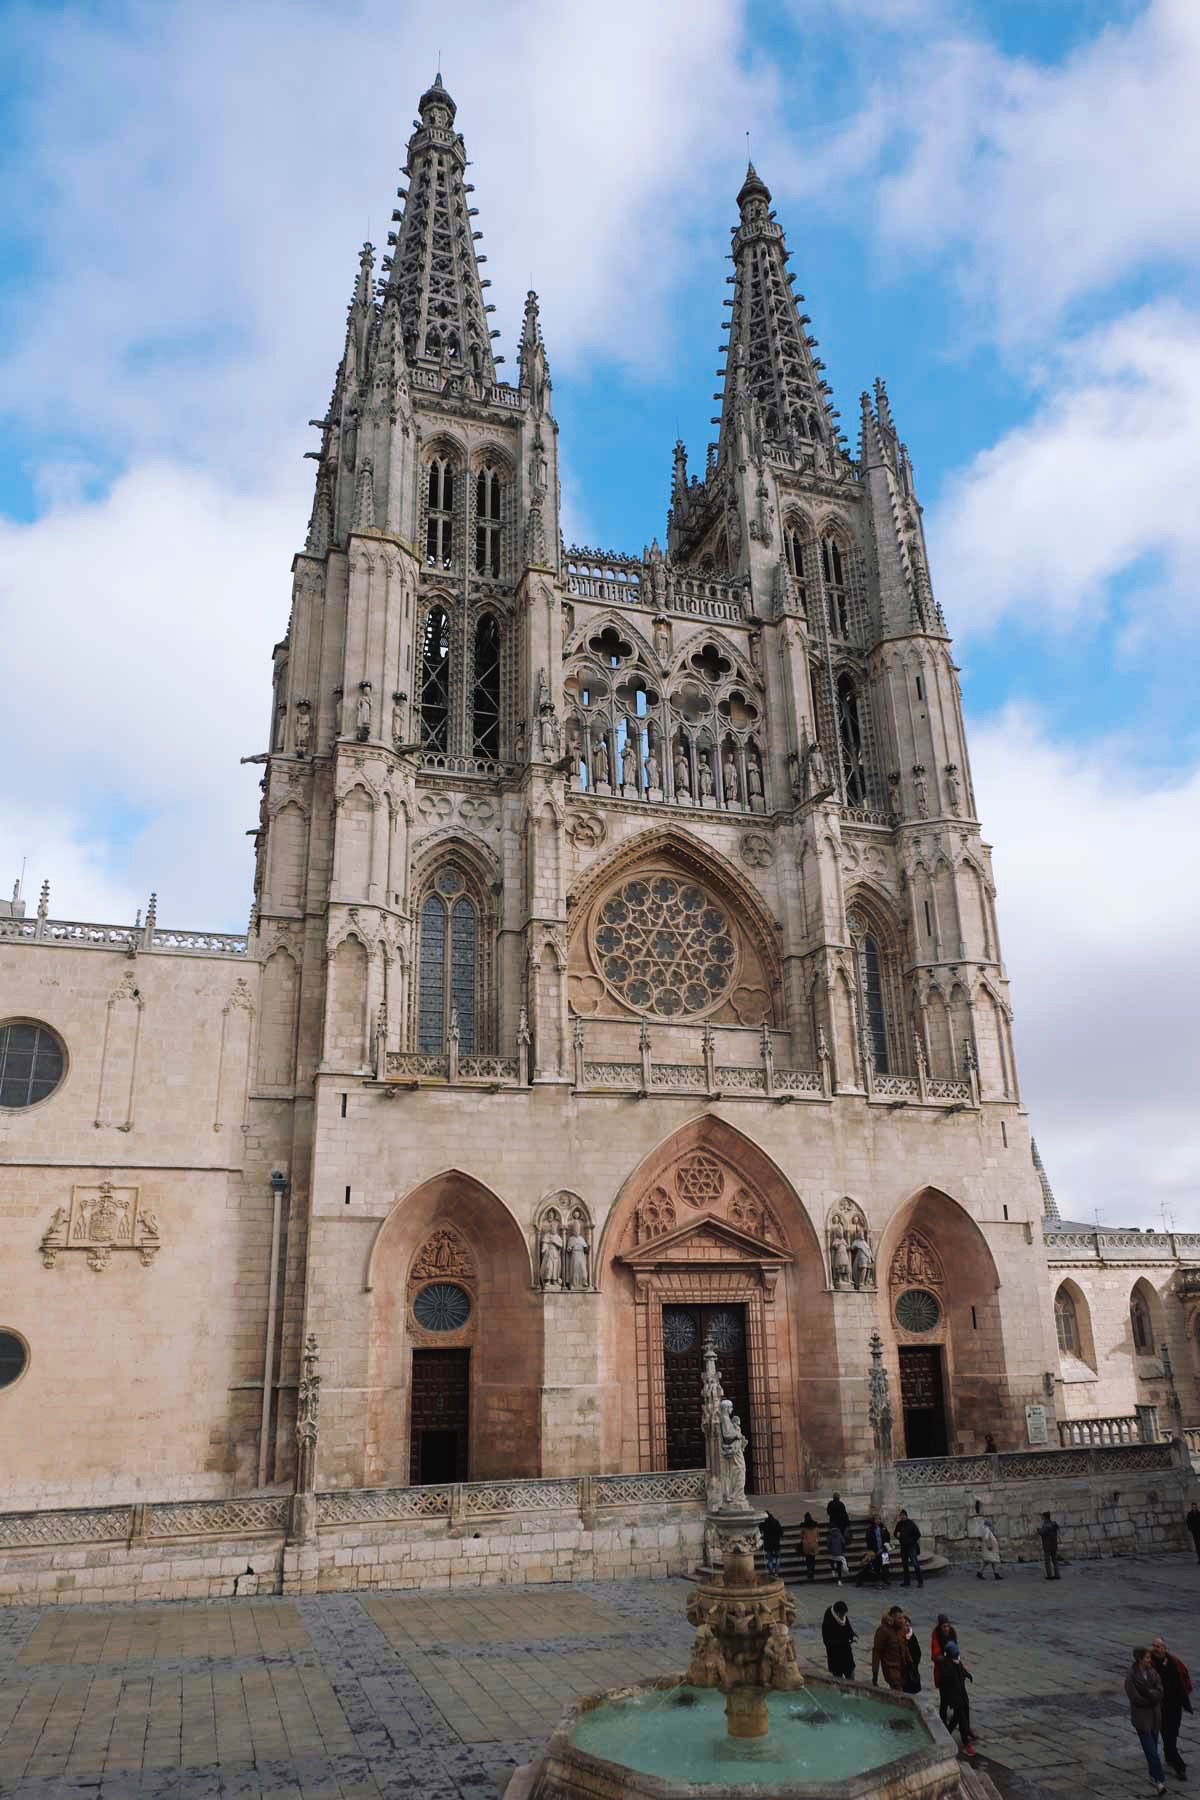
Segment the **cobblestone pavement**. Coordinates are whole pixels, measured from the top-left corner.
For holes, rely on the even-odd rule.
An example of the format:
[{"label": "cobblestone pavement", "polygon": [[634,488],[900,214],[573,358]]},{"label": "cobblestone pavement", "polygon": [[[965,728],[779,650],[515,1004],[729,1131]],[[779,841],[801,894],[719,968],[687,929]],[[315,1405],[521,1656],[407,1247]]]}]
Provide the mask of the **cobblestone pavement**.
[{"label": "cobblestone pavement", "polygon": [[[182,1800],[253,1800],[254,1796],[402,1800],[494,1800],[512,1766],[532,1758],[574,1694],[682,1668],[690,1633],[683,1616],[689,1584],[674,1580],[409,1594],[333,1595],[312,1599],[0,1611],[0,1796],[36,1800],[83,1793],[106,1800],[179,1794]],[[1131,1645],[1160,1631],[1185,1662],[1200,1667],[1200,1566],[1178,1556],[1075,1565],[1053,1586],[1033,1567],[1011,1568],[999,1584],[957,1570],[904,1593],[924,1649],[937,1610],[953,1616],[975,1679],[971,1702],[987,1767],[1013,1800],[1090,1794],[1105,1800],[1151,1792],[1121,1689]],[[797,1638],[802,1661],[820,1669],[819,1620],[831,1593],[799,1587]],[[860,1640],[859,1673],[869,1675],[869,1641],[885,1596],[845,1590]],[[1187,1716],[1181,1745],[1200,1781],[1200,1731]]]}]

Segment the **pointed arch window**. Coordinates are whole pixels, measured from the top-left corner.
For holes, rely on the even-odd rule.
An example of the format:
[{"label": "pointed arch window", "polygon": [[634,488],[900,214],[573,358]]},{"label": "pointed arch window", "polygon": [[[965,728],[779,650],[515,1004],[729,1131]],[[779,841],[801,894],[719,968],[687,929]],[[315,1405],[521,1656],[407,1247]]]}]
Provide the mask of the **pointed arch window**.
[{"label": "pointed arch window", "polygon": [[448,568],[452,565],[454,544],[454,465],[446,458],[434,458],[429,467],[426,561],[428,565],[440,568]]},{"label": "pointed arch window", "polygon": [[450,632],[448,616],[444,608],[435,605],[427,616],[422,646],[420,699],[422,744],[427,749],[445,752],[448,748],[450,685]]},{"label": "pointed arch window", "polygon": [[859,969],[861,1000],[867,1053],[872,1057],[874,1071],[879,1074],[889,1074],[889,1057],[887,1019],[884,998],[883,969],[879,943],[875,936],[869,933],[859,940]]},{"label": "pointed arch window", "polygon": [[836,537],[827,534],[822,540],[822,570],[825,587],[830,635],[846,641],[849,637],[849,607],[846,577],[846,556]]},{"label": "pointed arch window", "polygon": [[866,787],[863,748],[863,734],[859,695],[856,682],[848,672],[842,672],[837,681],[838,729],[847,804],[861,808],[866,802]]},{"label": "pointed arch window", "polygon": [[1149,1356],[1153,1355],[1153,1331],[1149,1308],[1143,1295],[1135,1291],[1131,1299],[1130,1312],[1132,1333],[1135,1350],[1140,1355]]},{"label": "pointed arch window", "polygon": [[797,587],[800,604],[803,610],[807,612],[807,596],[805,582],[804,553],[807,535],[799,525],[792,523],[786,528],[785,542],[788,570]]},{"label": "pointed arch window", "polygon": [[493,614],[488,613],[480,619],[476,629],[474,648],[473,745],[476,753],[497,760],[500,752],[501,666],[501,637],[499,623]]},{"label": "pointed arch window", "polygon": [[459,869],[450,864],[438,870],[421,907],[419,952],[418,1049],[421,1054],[441,1054],[448,1042],[452,1020],[457,1024],[459,1051],[469,1055],[476,1051],[478,1012],[479,919],[475,902],[466,891],[465,879]]},{"label": "pointed arch window", "polygon": [[1054,1305],[1056,1331],[1060,1351],[1064,1354],[1079,1357],[1081,1353],[1079,1325],[1074,1301],[1066,1287],[1058,1289]]},{"label": "pointed arch window", "polygon": [[502,494],[500,477],[495,470],[485,468],[480,470],[476,480],[476,535],[475,558],[476,573],[498,580],[501,570],[501,504]]}]

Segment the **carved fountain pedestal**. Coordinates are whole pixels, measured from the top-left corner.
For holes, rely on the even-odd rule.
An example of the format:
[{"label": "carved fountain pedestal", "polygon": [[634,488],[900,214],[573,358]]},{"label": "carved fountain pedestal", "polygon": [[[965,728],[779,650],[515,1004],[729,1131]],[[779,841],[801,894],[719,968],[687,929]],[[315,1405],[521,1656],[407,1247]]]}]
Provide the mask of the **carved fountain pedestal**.
[{"label": "carved fountain pedestal", "polygon": [[710,1512],[706,1521],[720,1548],[721,1576],[704,1584],[688,1599],[687,1618],[697,1629],[686,1679],[692,1686],[717,1688],[724,1694],[727,1734],[735,1740],[764,1739],[768,1731],[767,1693],[772,1690],[792,1691],[804,1687],[790,1632],[797,1612],[781,1578],[759,1578],[753,1565],[764,1515],[748,1509]]}]

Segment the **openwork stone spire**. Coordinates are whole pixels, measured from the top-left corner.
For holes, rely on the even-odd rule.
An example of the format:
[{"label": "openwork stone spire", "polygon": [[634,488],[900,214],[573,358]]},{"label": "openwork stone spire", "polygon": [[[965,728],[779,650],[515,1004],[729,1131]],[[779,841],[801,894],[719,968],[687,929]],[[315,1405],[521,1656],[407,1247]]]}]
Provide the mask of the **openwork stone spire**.
[{"label": "openwork stone spire", "polygon": [[911,631],[945,634],[945,617],[933,593],[921,517],[908,447],[898,437],[884,381],[876,378],[873,397],[864,391],[860,397],[861,426],[860,467],[871,498],[872,512],[876,526],[885,630],[896,633]]},{"label": "openwork stone spire", "polygon": [[733,234],[731,253],[734,264],[732,310],[722,399],[719,452],[727,455],[736,441],[732,415],[739,402],[754,403],[764,441],[796,448],[820,444],[831,454],[838,452],[837,414],[831,406],[828,385],[821,379],[822,362],[813,354],[817,341],[806,335],[807,316],[800,313],[787,268],[788,257],[783,230],[771,212],[769,191],[751,164],[737,198],[741,219]]},{"label": "openwork stone spire", "polygon": [[395,251],[383,266],[390,271],[386,294],[397,299],[408,364],[450,364],[471,372],[480,382],[495,382],[496,375],[487,316],[494,309],[484,303],[476,253],[473,242],[481,235],[470,226],[476,210],[467,203],[472,187],[463,180],[466,163],[464,140],[454,128],[456,106],[437,75],[419,102],[420,121],[409,143],[405,173],[410,182],[403,211],[392,214],[399,231],[388,234]]},{"label": "openwork stone spire", "polygon": [[1059,1209],[1035,1141],[1031,1138],[1031,1152],[1033,1165],[1041,1186],[1043,1198],[1043,1217],[1056,1223],[1061,1222]]}]

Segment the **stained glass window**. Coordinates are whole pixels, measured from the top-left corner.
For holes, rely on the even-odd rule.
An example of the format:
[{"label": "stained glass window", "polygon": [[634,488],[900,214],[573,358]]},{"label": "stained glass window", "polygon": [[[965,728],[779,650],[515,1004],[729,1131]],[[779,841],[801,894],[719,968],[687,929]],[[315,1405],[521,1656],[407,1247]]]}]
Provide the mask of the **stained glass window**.
[{"label": "stained glass window", "polygon": [[904,1291],[895,1302],[895,1318],[904,1330],[914,1333],[923,1333],[933,1330],[941,1318],[941,1306],[935,1295],[926,1290],[917,1288]]},{"label": "stained glass window", "polygon": [[24,1371],[29,1359],[28,1348],[23,1338],[11,1331],[0,1330],[0,1389],[15,1382]]},{"label": "stained glass window", "polygon": [[717,1004],[731,989],[737,958],[735,941],[727,915],[698,885],[662,875],[628,881],[608,896],[599,908],[591,937],[596,964],[607,985],[632,1008],[664,1018],[701,1012]]},{"label": "stained glass window", "polygon": [[61,1041],[47,1027],[29,1022],[13,1022],[0,1026],[0,1107],[23,1108],[48,1097],[62,1081],[65,1060]]},{"label": "stained glass window", "polygon": [[889,1067],[887,1026],[883,995],[881,960],[877,941],[871,934],[860,939],[859,951],[861,996],[868,1048],[876,1073],[887,1074]]},{"label": "stained glass window", "polygon": [[474,693],[473,700],[473,739],[475,752],[496,759],[500,752],[500,631],[498,622],[492,614],[487,614],[478,623],[475,639]]},{"label": "stained glass window", "polygon": [[463,897],[454,903],[451,927],[451,1004],[457,1013],[460,1051],[474,1053],[476,1036],[476,1011],[475,1004],[476,982],[477,928],[475,907],[470,899]]},{"label": "stained glass window", "polygon": [[445,1005],[446,908],[435,895],[430,895],[422,906],[420,941],[419,1051],[424,1054],[439,1054],[444,1047],[446,1022]]},{"label": "stained glass window", "polygon": [[423,1054],[440,1054],[446,1047],[452,1009],[457,1015],[460,1053],[473,1054],[477,1048],[478,1016],[478,914],[475,904],[464,891],[465,883],[461,872],[451,865],[438,870],[420,913],[420,937],[418,1024],[418,1050]]},{"label": "stained glass window", "polygon": [[413,1312],[418,1324],[429,1331],[452,1331],[460,1329],[467,1323],[471,1310],[470,1295],[458,1284],[441,1282],[432,1284],[420,1290],[413,1300]]},{"label": "stained glass window", "polygon": [[421,741],[427,749],[442,751],[448,750],[450,679],[450,637],[448,616],[442,607],[433,607],[426,621],[422,653],[421,680]]},{"label": "stained glass window", "polygon": [[1056,1296],[1054,1309],[1057,1336],[1060,1350],[1067,1354],[1079,1356],[1079,1335],[1076,1311],[1072,1297],[1066,1289],[1060,1289]]}]

